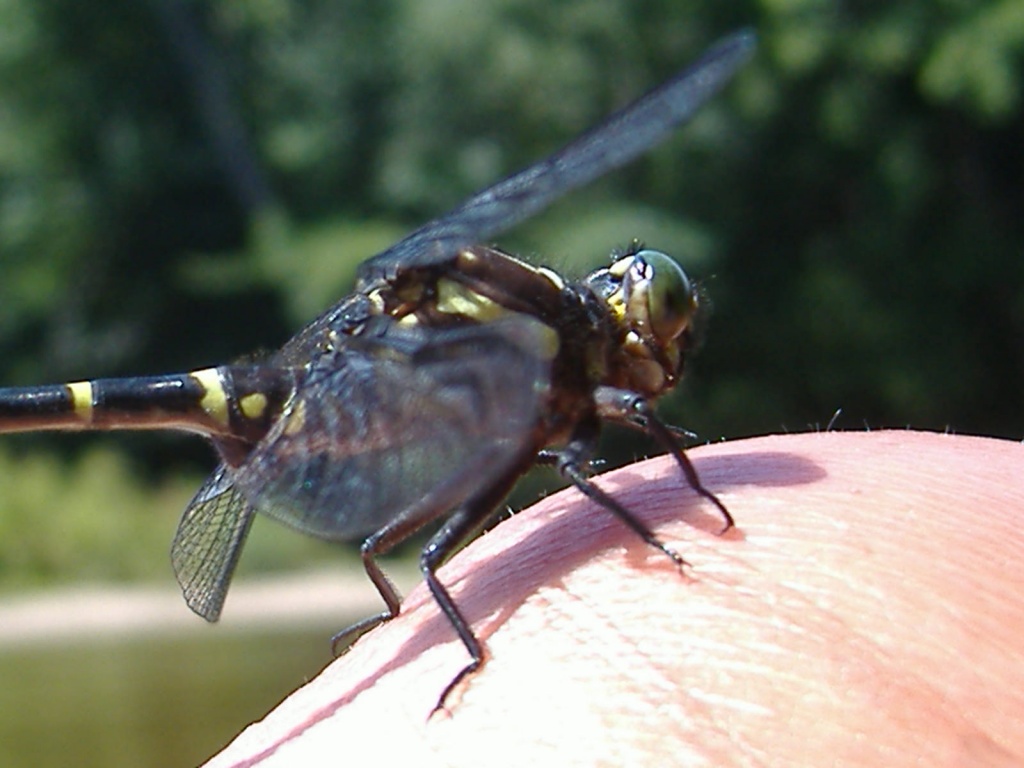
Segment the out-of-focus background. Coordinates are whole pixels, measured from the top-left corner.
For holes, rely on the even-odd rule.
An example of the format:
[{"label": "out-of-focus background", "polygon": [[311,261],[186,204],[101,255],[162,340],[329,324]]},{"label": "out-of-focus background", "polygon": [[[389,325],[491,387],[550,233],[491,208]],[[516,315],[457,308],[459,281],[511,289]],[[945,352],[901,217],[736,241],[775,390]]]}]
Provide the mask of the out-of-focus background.
[{"label": "out-of-focus background", "polygon": [[[635,237],[677,255],[711,299],[705,342],[664,415],[707,440],[827,427],[846,429],[905,427],[1024,438],[1024,6],[1017,0],[908,0],[855,4],[808,0],[745,1],[525,0],[104,0],[0,0],[0,386],[195,369],[275,346],[349,289],[355,265],[468,194],[541,156],[679,69],[719,36],[743,24],[756,27],[762,43],[754,62],[685,129],[640,162],[589,187],[498,241],[531,260],[580,276]],[[4,436],[0,455],[0,765],[180,766],[197,763],[328,662],[330,633],[373,608],[373,588],[362,585],[345,615],[332,607],[270,622],[272,598],[245,613],[247,577],[346,564],[359,581],[354,552],[311,542],[261,519],[242,560],[241,597],[229,596],[221,628],[207,628],[178,601],[166,553],[178,516],[214,459],[203,442],[169,435]],[[606,446],[612,463],[638,457],[653,448],[614,434]]]}]

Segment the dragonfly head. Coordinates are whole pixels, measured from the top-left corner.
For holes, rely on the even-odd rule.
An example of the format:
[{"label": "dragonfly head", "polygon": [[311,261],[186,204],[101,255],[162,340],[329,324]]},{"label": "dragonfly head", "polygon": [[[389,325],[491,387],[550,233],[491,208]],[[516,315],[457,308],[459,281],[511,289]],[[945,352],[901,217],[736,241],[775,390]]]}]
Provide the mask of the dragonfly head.
[{"label": "dragonfly head", "polygon": [[691,343],[692,329],[699,303],[696,288],[676,261],[662,252],[643,248],[637,245],[607,268],[597,271],[587,278],[587,283],[603,298],[622,331],[621,350],[611,364],[612,383],[655,398],[674,386],[682,371],[685,354]]}]

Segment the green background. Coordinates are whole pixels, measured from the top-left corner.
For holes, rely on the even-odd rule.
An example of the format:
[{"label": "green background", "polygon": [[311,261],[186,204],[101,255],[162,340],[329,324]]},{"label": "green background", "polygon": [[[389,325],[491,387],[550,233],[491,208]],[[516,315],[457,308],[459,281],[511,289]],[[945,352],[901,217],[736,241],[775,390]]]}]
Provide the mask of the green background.
[{"label": "green background", "polygon": [[[645,159],[568,198],[544,215],[499,239],[503,246],[571,274],[582,275],[635,237],[676,255],[711,299],[705,341],[665,416],[707,440],[826,427],[849,429],[908,427],[1024,438],[1024,5],[1017,0],[954,0],[845,3],[787,0],[748,2],[472,0],[246,0],[106,0],[101,5],[55,0],[0,0],[0,384],[11,385],[195,369],[275,346],[349,289],[356,264],[476,190],[548,152],[684,65],[722,33],[751,24],[762,38],[758,56],[697,120]],[[213,459],[202,442],[169,436],[6,436],[0,443],[0,586],[8,592],[42,585],[146,579],[171,586],[166,550],[177,516]],[[242,560],[250,570],[280,569],[333,555],[269,524]],[[176,757],[154,742],[151,759],[133,752],[124,764],[178,764],[196,759],[195,748]],[[43,754],[0,745],[3,764],[45,765]],[[617,462],[651,449],[615,438],[607,452]],[[0,728],[15,729],[26,703],[0,703]],[[185,697],[190,720],[209,722],[200,702]],[[110,686],[69,680],[67,690],[104,692]],[[327,659],[312,655],[308,674]],[[170,716],[153,706],[156,723]]]}]

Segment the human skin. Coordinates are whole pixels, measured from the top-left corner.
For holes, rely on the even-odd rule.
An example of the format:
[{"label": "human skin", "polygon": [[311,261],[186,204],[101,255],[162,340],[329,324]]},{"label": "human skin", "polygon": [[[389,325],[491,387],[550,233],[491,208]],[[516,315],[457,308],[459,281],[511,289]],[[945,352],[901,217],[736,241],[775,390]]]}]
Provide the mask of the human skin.
[{"label": "human skin", "polygon": [[207,765],[212,766],[387,764],[422,766],[636,765],[735,766],[1024,766],[1024,445],[1009,441],[903,431],[784,435],[703,446],[688,452],[704,482],[729,508],[738,526],[722,536],[716,511],[686,486],[673,464],[664,457],[622,468],[597,480],[688,560],[684,573],[605,511],[571,491],[553,496],[501,524],[454,558],[440,574],[489,651],[488,663],[456,688],[443,710],[431,714],[440,692],[468,660],[464,648],[421,584],[403,604],[401,616],[372,632]]}]

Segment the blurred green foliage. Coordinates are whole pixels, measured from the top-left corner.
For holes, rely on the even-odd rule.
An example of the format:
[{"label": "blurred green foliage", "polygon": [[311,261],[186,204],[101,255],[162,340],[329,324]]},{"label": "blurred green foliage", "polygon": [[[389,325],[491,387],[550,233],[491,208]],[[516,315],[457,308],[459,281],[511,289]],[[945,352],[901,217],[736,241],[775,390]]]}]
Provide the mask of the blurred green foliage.
[{"label": "blurred green foliage", "polygon": [[[6,385],[197,368],[278,344],[348,288],[356,265],[425,219],[438,215],[472,191],[546,153],[686,63],[721,33],[750,23],[763,41],[754,63],[684,131],[635,166],[604,179],[500,240],[528,257],[579,274],[634,237],[677,254],[714,303],[705,346],[694,360],[684,393],[666,406],[670,417],[708,439],[824,426],[839,408],[838,428],[906,426],[1024,438],[1024,6],[1017,0],[917,0],[848,4],[811,0],[738,1],[514,0],[108,0],[101,5],[57,0],[0,0],[0,382]],[[65,441],[10,437],[0,458],[0,533],[53,548],[53,538],[32,525],[77,526],[76,517],[142,505],[135,486],[210,459],[179,441],[157,441],[119,461],[102,454],[69,458]],[[0,572],[10,572],[18,555],[0,541]],[[45,501],[20,486],[31,481],[51,490]],[[126,532],[136,538],[135,522],[115,514]]]},{"label": "blurred green foliage", "polygon": [[188,500],[188,492],[178,478],[170,478],[155,485],[142,483],[129,471],[123,456],[106,449],[86,450],[72,465],[45,452],[16,458],[8,445],[0,448],[0,472],[4,478],[0,512],[0,583],[10,587],[33,586],[57,580],[113,580],[131,577],[166,577],[168,559],[154,556],[167,548],[167,539],[182,502]]},{"label": "blurred green foliage", "polygon": [[[170,571],[169,544],[180,514],[202,480],[200,473],[166,473],[155,480],[140,476],[138,464],[108,444],[99,447],[87,446],[70,461],[47,452],[34,451],[18,457],[9,445],[0,445],[0,478],[4,478],[0,500],[0,585],[5,589],[33,588],[56,582],[107,582],[144,579],[168,583]],[[241,573],[277,571],[318,562],[340,563],[343,559],[336,546],[304,536],[276,524],[256,526],[246,545]]]}]

